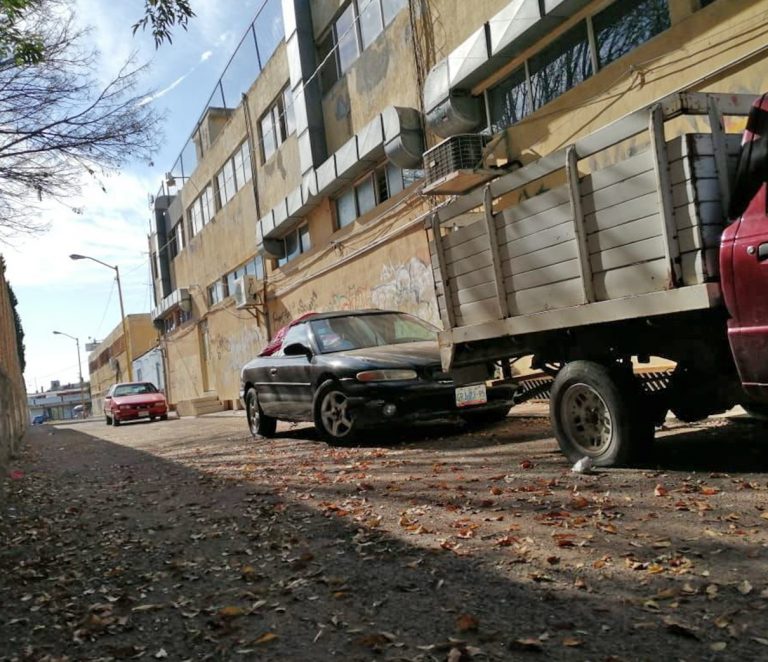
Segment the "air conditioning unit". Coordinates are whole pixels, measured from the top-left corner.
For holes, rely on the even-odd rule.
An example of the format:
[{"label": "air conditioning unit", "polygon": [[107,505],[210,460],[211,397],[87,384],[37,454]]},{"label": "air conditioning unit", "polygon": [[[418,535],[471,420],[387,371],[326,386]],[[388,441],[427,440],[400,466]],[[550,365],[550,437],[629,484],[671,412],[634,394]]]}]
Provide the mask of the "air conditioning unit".
[{"label": "air conditioning unit", "polygon": [[498,172],[483,168],[483,151],[490,140],[490,136],[479,134],[462,134],[448,138],[424,153],[424,163],[426,182],[424,192],[445,195],[456,195],[465,193],[499,174]]},{"label": "air conditioning unit", "polygon": [[232,295],[235,301],[235,305],[236,309],[243,309],[257,304],[262,300],[264,282],[255,276],[247,274],[235,280],[234,285],[234,291]]}]

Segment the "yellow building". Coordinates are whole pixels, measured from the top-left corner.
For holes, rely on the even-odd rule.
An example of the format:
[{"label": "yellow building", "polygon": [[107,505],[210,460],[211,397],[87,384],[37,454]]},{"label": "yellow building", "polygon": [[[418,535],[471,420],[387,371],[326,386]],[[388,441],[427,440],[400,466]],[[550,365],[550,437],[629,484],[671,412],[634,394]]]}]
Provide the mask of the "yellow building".
[{"label": "yellow building", "polygon": [[129,381],[137,378],[131,366],[133,361],[158,344],[158,332],[148,314],[130,314],[125,316],[125,327],[119,323],[110,333],[89,355],[88,359],[92,406],[92,416],[99,416],[103,414],[103,399],[110,387],[115,383]]},{"label": "yellow building", "polygon": [[213,395],[229,406],[237,406],[240,369],[284,323],[307,311],[369,307],[401,309],[440,323],[424,225],[435,205],[514,166],[565,145],[592,130],[677,90],[756,93],[767,88],[768,0],[477,0],[473,2],[396,0],[269,0],[250,26],[179,157],[170,168],[156,197],[151,249],[157,307],[151,312],[166,352],[170,399],[176,403]]}]

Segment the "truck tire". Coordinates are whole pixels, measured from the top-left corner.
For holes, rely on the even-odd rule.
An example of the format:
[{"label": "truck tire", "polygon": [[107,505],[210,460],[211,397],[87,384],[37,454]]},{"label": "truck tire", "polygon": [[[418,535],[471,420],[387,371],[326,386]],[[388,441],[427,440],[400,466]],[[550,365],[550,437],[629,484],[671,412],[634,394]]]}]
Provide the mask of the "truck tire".
[{"label": "truck tire", "polygon": [[630,374],[626,376],[607,366],[591,361],[578,360],[565,365],[556,376],[551,390],[550,417],[561,450],[572,463],[584,457],[590,457],[596,466],[606,467],[627,465],[645,443],[640,440],[647,436],[649,425],[643,424],[633,408],[632,401],[638,387]]}]

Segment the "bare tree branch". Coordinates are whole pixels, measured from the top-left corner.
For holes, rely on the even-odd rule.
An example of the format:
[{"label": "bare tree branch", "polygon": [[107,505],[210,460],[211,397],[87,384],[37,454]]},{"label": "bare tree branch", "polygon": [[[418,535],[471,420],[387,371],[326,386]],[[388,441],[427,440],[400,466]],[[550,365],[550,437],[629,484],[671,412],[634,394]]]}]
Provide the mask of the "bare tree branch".
[{"label": "bare tree branch", "polygon": [[51,198],[62,202],[79,191],[83,178],[119,168],[132,159],[148,160],[161,140],[160,119],[149,104],[143,104],[146,94],[137,94],[138,81],[145,70],[132,60],[125,64],[112,81],[104,86],[97,85],[93,74],[97,66],[97,54],[84,48],[85,32],[75,27],[71,10],[58,0],[38,0],[25,17],[25,27],[40,37],[45,48],[45,59],[32,64],[20,64],[14,60],[0,61],[0,241],[6,240],[16,232],[40,231],[41,223],[34,221],[38,203]]}]

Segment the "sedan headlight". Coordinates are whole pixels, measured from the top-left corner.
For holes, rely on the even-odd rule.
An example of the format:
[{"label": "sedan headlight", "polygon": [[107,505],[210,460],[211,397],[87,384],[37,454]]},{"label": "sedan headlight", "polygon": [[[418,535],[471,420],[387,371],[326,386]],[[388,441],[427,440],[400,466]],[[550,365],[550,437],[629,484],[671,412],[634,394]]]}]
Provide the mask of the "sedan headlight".
[{"label": "sedan headlight", "polygon": [[389,370],[370,370],[357,373],[356,379],[361,382],[397,381],[410,380],[414,380],[418,378],[417,372],[413,370],[403,369],[393,369]]}]

